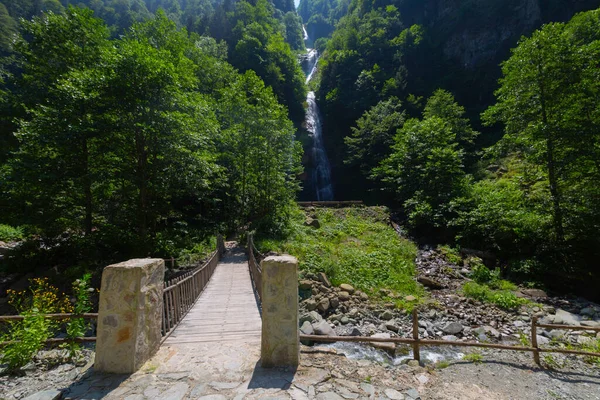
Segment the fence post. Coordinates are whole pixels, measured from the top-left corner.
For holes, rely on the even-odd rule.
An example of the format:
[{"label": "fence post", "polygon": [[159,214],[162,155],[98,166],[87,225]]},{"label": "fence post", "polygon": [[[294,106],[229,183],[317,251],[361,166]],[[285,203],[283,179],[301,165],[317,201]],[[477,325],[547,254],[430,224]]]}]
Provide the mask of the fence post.
[{"label": "fence post", "polygon": [[298,263],[297,259],[288,255],[283,256],[273,256],[265,258],[261,263],[262,273],[262,325],[261,348],[261,363],[263,367],[297,366],[299,362],[299,352],[300,348],[298,324],[298,278],[297,269]]},{"label": "fence post", "polygon": [[538,317],[534,316],[531,321],[531,340],[532,346],[535,350],[533,352],[534,361],[538,366],[541,365],[540,360],[538,343],[537,342],[537,318]]},{"label": "fence post", "polygon": [[413,356],[414,360],[420,361],[419,337],[419,333],[418,328],[419,328],[418,321],[418,316],[417,309],[416,306],[413,310],[412,315],[412,319],[413,337],[414,341],[413,346]]},{"label": "fence post", "polygon": [[161,325],[163,302],[164,259],[133,259],[128,261],[108,266],[103,270],[100,294],[95,362],[95,370],[110,373],[132,373],[139,369],[159,348],[161,339]]}]

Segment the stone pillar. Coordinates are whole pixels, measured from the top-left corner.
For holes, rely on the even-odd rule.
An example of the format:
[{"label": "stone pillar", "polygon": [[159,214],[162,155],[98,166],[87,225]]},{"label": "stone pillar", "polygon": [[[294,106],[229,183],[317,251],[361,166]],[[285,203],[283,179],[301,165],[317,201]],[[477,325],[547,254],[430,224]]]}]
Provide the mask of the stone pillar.
[{"label": "stone pillar", "polygon": [[268,257],[261,262],[262,276],[262,322],[261,363],[262,367],[297,366],[299,363],[299,349],[300,351],[298,324],[298,280],[297,269],[298,261],[293,256],[274,256]]},{"label": "stone pillar", "polygon": [[164,260],[160,259],[133,259],[128,261],[108,266],[103,270],[100,295],[95,362],[94,370],[112,373],[134,373],[158,350],[161,340],[161,326],[163,302]]}]

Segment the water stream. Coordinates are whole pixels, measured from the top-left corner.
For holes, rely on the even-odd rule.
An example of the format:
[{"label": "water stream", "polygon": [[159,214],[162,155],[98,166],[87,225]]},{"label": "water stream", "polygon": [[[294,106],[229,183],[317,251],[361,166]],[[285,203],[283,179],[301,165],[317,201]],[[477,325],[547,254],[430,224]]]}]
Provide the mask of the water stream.
[{"label": "water stream", "polygon": [[[392,365],[399,365],[408,360],[414,359],[411,350],[405,355],[393,357],[383,351],[379,350],[367,345],[347,342],[334,342],[336,343],[322,345],[320,346],[335,349],[338,354],[344,354],[347,358],[357,360],[367,360],[381,364]],[[436,363],[440,361],[446,361],[459,360],[463,358],[464,353],[455,350],[455,349],[443,346],[437,347],[428,347],[421,348],[420,353],[422,361],[426,363]]]},{"label": "water stream", "polygon": [[[311,185],[318,201],[331,201],[334,197],[331,179],[331,170],[329,161],[324,146],[322,138],[322,128],[320,112],[315,97],[315,93],[311,91],[307,96],[307,101],[308,107],[306,115],[306,124],[307,130],[311,133],[313,141],[311,151],[312,161],[314,165],[309,174]],[[303,63],[306,76],[306,85],[310,82],[317,68],[318,60],[318,53],[315,49],[307,48],[306,62]],[[305,43],[310,43],[310,39],[304,27],[303,28]]]}]

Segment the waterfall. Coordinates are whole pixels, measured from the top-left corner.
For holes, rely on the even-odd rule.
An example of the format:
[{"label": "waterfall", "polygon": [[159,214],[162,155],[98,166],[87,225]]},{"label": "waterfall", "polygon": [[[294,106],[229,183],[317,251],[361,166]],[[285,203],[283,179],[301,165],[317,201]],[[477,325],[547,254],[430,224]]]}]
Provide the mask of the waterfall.
[{"label": "waterfall", "polygon": [[330,164],[322,140],[322,128],[320,118],[320,114],[318,106],[316,102],[314,92],[309,92],[307,98],[308,108],[306,116],[306,120],[307,130],[311,133],[313,138],[313,145],[311,149],[314,166],[311,176],[311,183],[314,189],[318,201],[329,201],[333,200],[333,189],[331,181]]},{"label": "waterfall", "polygon": [[[330,201],[334,199],[331,177],[331,172],[329,160],[326,153],[322,138],[322,127],[320,117],[320,112],[316,102],[315,93],[311,91],[307,96],[307,101],[308,107],[306,115],[306,125],[307,129],[311,134],[313,141],[311,151],[311,156],[313,164],[312,170],[309,175],[310,177],[310,183],[315,193],[318,201]],[[308,84],[316,71],[319,57],[316,49],[307,48],[307,53],[303,64],[306,77],[306,84]],[[304,26],[303,25],[304,40],[307,45],[311,42]]]}]

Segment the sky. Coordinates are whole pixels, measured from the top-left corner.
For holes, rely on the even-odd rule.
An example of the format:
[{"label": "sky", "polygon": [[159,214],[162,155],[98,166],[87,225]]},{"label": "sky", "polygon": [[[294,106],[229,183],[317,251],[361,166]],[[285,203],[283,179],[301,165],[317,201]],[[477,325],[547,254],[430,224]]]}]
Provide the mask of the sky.
[{"label": "sky", "polygon": [[297,8],[299,4],[299,1],[301,0],[294,0],[295,7]]}]

